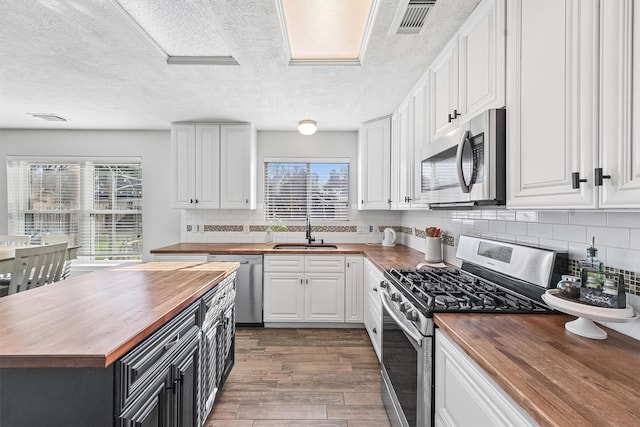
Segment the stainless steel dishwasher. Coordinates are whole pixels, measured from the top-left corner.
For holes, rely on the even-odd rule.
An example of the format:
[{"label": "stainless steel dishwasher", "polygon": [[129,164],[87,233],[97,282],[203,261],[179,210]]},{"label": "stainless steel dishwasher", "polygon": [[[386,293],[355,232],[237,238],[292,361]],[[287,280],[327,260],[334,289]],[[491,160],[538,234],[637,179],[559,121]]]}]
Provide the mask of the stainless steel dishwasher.
[{"label": "stainless steel dishwasher", "polygon": [[245,326],[263,326],[263,255],[236,254],[232,255],[224,254],[211,254],[207,257],[209,261],[229,262],[239,262],[240,266],[237,272],[235,311],[236,325]]}]

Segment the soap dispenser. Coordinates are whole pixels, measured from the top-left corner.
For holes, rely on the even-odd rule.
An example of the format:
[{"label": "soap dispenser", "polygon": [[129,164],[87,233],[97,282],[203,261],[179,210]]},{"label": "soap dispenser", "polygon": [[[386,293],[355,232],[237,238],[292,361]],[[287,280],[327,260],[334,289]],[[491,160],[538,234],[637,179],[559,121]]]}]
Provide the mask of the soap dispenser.
[{"label": "soap dispenser", "polygon": [[586,259],[579,261],[579,268],[582,285],[595,290],[602,290],[605,278],[604,271],[604,266],[597,256],[597,248],[595,248],[595,237],[592,237],[591,245],[587,249],[587,254]]}]

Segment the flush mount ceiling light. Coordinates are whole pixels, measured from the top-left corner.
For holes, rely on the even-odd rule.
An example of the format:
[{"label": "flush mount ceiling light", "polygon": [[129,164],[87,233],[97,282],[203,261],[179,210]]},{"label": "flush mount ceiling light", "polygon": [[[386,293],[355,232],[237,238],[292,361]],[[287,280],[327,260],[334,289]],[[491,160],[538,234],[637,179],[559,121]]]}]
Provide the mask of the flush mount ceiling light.
[{"label": "flush mount ceiling light", "polygon": [[317,124],[316,121],[309,119],[305,119],[300,121],[299,120],[298,130],[301,134],[306,135],[312,135],[316,132],[317,128]]},{"label": "flush mount ceiling light", "polygon": [[378,0],[276,0],[277,10],[280,20],[285,46],[290,56],[290,65],[360,65],[371,30]]},{"label": "flush mount ceiling light", "polygon": [[55,121],[64,122],[68,121],[68,120],[52,113],[27,113],[27,114],[32,116],[33,117],[41,119],[48,121]]}]

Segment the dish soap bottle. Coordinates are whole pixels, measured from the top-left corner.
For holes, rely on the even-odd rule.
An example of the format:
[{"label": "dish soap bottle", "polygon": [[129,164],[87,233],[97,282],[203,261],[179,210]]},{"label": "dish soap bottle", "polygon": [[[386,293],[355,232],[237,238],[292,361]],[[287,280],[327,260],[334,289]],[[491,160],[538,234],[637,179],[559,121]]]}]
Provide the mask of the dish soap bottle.
[{"label": "dish soap bottle", "polygon": [[605,278],[604,271],[604,266],[597,256],[597,248],[595,248],[595,237],[592,237],[591,246],[587,250],[587,255],[586,259],[579,262],[579,266],[582,285],[595,290],[602,291]]}]

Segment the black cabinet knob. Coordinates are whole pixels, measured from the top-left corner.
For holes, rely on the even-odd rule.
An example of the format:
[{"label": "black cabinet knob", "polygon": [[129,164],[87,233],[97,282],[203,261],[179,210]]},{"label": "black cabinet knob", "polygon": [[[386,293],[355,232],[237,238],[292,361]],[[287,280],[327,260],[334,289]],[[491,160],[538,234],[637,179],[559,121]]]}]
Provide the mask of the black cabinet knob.
[{"label": "black cabinet knob", "polygon": [[572,187],[573,189],[577,189],[580,187],[580,183],[585,182],[587,182],[587,179],[583,178],[584,179],[580,179],[579,172],[573,172],[572,175]]},{"label": "black cabinet knob", "polygon": [[603,171],[602,168],[595,168],[594,171],[594,185],[597,186],[602,186],[603,182],[603,179],[611,179],[611,175],[603,175]]}]

